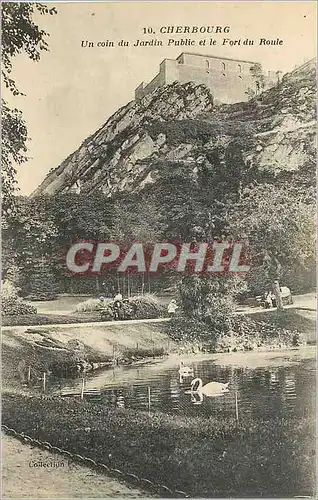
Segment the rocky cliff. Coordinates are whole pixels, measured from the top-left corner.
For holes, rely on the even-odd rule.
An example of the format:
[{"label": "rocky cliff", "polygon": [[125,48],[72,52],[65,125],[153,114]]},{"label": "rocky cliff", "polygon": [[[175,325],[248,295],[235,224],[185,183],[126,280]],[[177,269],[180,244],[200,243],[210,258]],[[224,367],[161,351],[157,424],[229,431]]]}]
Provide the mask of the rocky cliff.
[{"label": "rocky cliff", "polygon": [[140,192],[144,186],[155,183],[160,174],[161,166],[175,162],[183,164],[189,171],[189,175],[195,175],[199,165],[213,168],[214,152],[218,149],[218,163],[226,155],[233,144],[240,150],[240,158],[247,169],[255,167],[273,172],[292,171],[315,165],[316,95],[315,61],[310,61],[285,76],[280,84],[248,102],[214,107],[212,95],[206,87],[189,83],[181,85],[177,83],[159,88],[138,102],[131,102],[119,110],[95,133],[84,141],[81,146],[56,168],[52,169],[33,195],[62,193],[70,191],[86,193],[102,190],[108,197],[118,193]]}]

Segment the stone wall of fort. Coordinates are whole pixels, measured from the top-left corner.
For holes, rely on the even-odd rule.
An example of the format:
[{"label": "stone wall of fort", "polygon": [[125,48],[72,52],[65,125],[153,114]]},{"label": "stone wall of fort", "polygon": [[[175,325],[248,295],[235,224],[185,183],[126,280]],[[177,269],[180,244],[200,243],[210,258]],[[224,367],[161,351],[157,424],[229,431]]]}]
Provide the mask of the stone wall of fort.
[{"label": "stone wall of fort", "polygon": [[[216,102],[231,103],[246,101],[248,97],[248,89],[257,90],[255,79],[251,76],[250,69],[255,63],[251,61],[238,60],[188,53],[182,53],[176,60],[170,59],[165,59],[160,65],[160,70],[158,75],[145,87],[143,83],[135,90],[135,97],[137,101],[151,92],[157,87],[177,81],[181,83],[186,83],[192,81],[198,84],[204,84],[209,88]],[[266,87],[269,87],[277,83],[277,75],[273,72],[269,72],[265,79]]]}]

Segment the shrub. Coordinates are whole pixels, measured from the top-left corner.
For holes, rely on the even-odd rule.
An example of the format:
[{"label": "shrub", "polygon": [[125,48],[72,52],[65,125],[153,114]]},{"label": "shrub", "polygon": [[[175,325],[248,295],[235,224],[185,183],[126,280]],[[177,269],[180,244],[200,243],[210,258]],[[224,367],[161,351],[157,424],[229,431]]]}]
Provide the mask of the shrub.
[{"label": "shrub", "polygon": [[201,350],[208,350],[214,352],[221,352],[235,350],[250,350],[260,347],[279,347],[296,346],[305,343],[304,336],[292,325],[290,329],[285,328],[284,318],[278,318],[276,322],[264,321],[258,321],[247,316],[239,316],[235,314],[235,304],[234,299],[243,289],[240,279],[224,276],[206,279],[198,277],[188,277],[183,279],[179,287],[182,304],[182,314],[178,317],[172,319],[167,327],[169,336],[175,340],[185,342]]},{"label": "shrub", "polygon": [[137,319],[148,319],[162,317],[166,315],[166,308],[155,295],[149,294],[142,295],[133,297],[129,301],[133,308],[133,317]]},{"label": "shrub", "polygon": [[168,334],[174,341],[191,342],[196,342],[200,343],[205,340],[210,340],[212,333],[211,329],[203,322],[199,320],[195,319],[190,319],[182,315],[171,318],[171,319],[167,325]]},{"label": "shrub", "polygon": [[220,276],[208,278],[197,276],[191,276],[183,278],[179,285],[179,292],[181,300],[182,310],[186,316],[199,319],[210,324],[213,322],[213,318],[217,318],[219,322],[223,316],[224,321],[227,322],[227,318],[234,313],[234,298],[243,291],[246,286],[243,280],[236,276]]},{"label": "shrub", "polygon": [[5,281],[3,285],[1,294],[2,300],[2,316],[31,315],[37,314],[37,309],[33,306],[22,300],[18,295],[17,289],[8,281]]},{"label": "shrub", "polygon": [[[120,311],[120,319],[150,319],[164,316],[166,312],[166,308],[162,305],[157,297],[151,294],[147,294],[142,296],[136,296],[122,302],[122,305]],[[89,299],[76,305],[76,312],[102,312],[103,317],[106,319],[114,319],[114,301],[110,300],[102,302],[98,299]]]},{"label": "shrub", "polygon": [[88,312],[96,312],[100,311],[101,306],[101,302],[100,299],[94,298],[90,298],[83,302],[80,302],[76,307],[76,312],[81,312],[79,313]]},{"label": "shrub", "polygon": [[190,319],[183,316],[173,318],[166,327],[168,335],[175,341],[182,341],[182,345],[186,346],[187,350],[193,351],[193,349],[214,352],[222,352],[246,350],[253,350],[259,347],[285,347],[298,346],[305,343],[305,336],[295,329],[288,329],[276,323],[271,323],[263,321],[257,321],[247,316],[242,315],[238,316],[233,315],[230,319],[230,327],[223,331],[213,325],[209,325],[205,322],[194,319]]},{"label": "shrub", "polygon": [[130,360],[143,359],[149,357],[156,357],[163,356],[167,353],[163,347],[143,348],[135,347],[137,348],[128,348],[124,351],[123,356],[125,358]]},{"label": "shrub", "polygon": [[231,321],[234,316],[235,308],[234,298],[243,291],[246,285],[241,278],[234,276],[221,276],[209,278],[205,278],[197,276],[193,276],[183,278],[179,285],[179,292],[181,300],[181,307],[183,316],[188,318],[189,326],[183,325],[187,332],[187,336],[190,340],[192,334],[194,341],[207,342],[210,347],[215,348],[218,338],[223,336],[231,331]]}]

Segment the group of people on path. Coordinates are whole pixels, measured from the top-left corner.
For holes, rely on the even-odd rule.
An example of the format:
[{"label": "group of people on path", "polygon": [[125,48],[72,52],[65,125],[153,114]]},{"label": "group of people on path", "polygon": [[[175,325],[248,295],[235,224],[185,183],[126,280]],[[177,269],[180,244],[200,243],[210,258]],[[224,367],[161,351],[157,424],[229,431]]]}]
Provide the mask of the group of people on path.
[{"label": "group of people on path", "polygon": [[129,299],[124,299],[120,291],[118,291],[114,297],[112,307],[109,307],[109,303],[105,301],[105,297],[101,295],[100,300],[101,303],[100,308],[101,316],[107,316],[111,309],[113,319],[115,320],[128,319],[132,319],[136,311],[133,303],[129,302]]},{"label": "group of people on path", "polygon": [[[115,320],[125,319],[129,319],[133,318],[135,313],[134,306],[133,302],[130,302],[129,299],[124,299],[120,291],[117,292],[114,297],[112,306],[113,318]],[[175,299],[172,299],[168,305],[167,310],[169,317],[173,317],[178,309],[179,308]],[[102,316],[109,311],[109,304],[105,301],[105,297],[101,295],[100,300],[100,311]]]}]

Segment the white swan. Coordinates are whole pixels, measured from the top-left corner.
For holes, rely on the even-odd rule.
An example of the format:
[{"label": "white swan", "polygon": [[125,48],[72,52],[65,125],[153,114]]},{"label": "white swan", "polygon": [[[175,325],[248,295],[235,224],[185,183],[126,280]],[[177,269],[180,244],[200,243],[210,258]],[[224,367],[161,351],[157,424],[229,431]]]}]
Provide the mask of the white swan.
[{"label": "white swan", "polygon": [[178,372],[180,376],[180,377],[184,377],[193,376],[194,371],[193,368],[187,367],[189,366],[184,366],[183,360],[182,362],[181,360],[179,366],[179,370]]},{"label": "white swan", "polygon": [[[191,383],[191,392],[196,393],[203,394],[208,396],[219,395],[229,392],[228,386],[230,382],[224,383],[214,382],[210,382],[203,386],[202,381],[200,378],[195,378]],[[198,384],[196,388],[197,389],[193,388]]]}]

